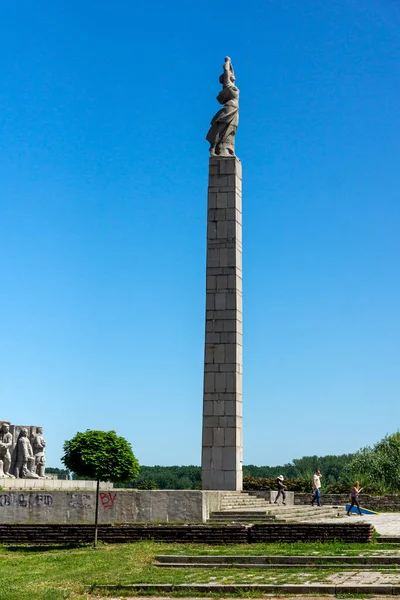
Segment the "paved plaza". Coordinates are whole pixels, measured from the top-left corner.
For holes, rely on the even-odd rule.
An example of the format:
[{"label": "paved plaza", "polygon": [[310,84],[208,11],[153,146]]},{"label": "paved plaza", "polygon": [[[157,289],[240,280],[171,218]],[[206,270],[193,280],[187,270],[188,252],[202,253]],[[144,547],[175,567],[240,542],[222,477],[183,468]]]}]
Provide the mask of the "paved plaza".
[{"label": "paved plaza", "polygon": [[[337,585],[382,585],[387,584],[400,585],[400,574],[392,571],[384,570],[380,571],[374,570],[369,571],[365,570],[355,570],[351,571],[347,570],[338,572],[323,579],[323,583],[333,583]],[[384,535],[400,536],[400,513],[381,513],[376,515],[365,515],[361,516],[355,515],[340,517],[335,518],[335,522],[367,522],[373,525],[379,534]],[[326,522],[326,519],[322,519],[317,522]],[[314,585],[317,582],[313,581]]]},{"label": "paved plaza", "polygon": [[[353,514],[349,517],[346,515],[342,517],[335,517],[335,522],[366,522],[372,524],[380,535],[400,536],[400,513],[381,513],[376,515],[366,515],[360,516],[356,514]],[[326,522],[326,519],[317,520],[313,519],[313,522]]]},{"label": "paved plaza", "polygon": [[327,577],[324,581],[324,583],[333,583],[337,585],[345,584],[346,585],[385,585],[389,584],[396,585],[400,585],[400,573],[396,573],[392,571],[383,570],[380,572],[373,570],[369,571],[355,570],[353,571],[345,571],[336,573]]}]

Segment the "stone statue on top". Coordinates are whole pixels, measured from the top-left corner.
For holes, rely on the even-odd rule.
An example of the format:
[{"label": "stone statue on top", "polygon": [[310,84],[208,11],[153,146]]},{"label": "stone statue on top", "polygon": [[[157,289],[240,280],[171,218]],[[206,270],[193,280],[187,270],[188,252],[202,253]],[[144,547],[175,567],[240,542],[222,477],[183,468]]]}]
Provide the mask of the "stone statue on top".
[{"label": "stone statue on top", "polygon": [[45,455],[45,448],[46,444],[45,440],[43,436],[43,427],[37,427],[36,433],[33,434],[31,438],[31,444],[35,460],[34,467],[34,472],[41,478],[45,477],[45,466],[46,462]]},{"label": "stone statue on top", "polygon": [[10,432],[10,426],[8,422],[3,422],[0,429],[0,477],[12,477],[14,476],[10,473],[11,459],[10,449],[12,445],[13,438]]},{"label": "stone statue on top", "polygon": [[239,118],[238,110],[239,106],[239,90],[235,85],[235,77],[234,72],[230,58],[226,56],[223,68],[223,73],[220,77],[219,80],[222,85],[222,89],[217,97],[218,103],[225,105],[215,115],[211,122],[211,126],[207,134],[206,138],[210,145],[210,156],[223,156],[228,157],[235,156],[234,145],[236,129],[237,129]]},{"label": "stone statue on top", "polygon": [[28,431],[26,428],[22,428],[17,441],[17,458],[15,470],[15,474],[16,478],[33,479],[39,478],[35,471],[35,458],[31,443],[28,437]]}]

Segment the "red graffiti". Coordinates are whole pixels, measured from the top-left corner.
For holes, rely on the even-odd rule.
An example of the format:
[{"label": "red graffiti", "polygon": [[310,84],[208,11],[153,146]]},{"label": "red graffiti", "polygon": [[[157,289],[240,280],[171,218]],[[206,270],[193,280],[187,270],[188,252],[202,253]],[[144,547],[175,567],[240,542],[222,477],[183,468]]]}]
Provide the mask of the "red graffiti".
[{"label": "red graffiti", "polygon": [[100,492],[100,497],[101,503],[104,509],[111,510],[113,509],[116,498],[116,493],[112,494],[111,492]]}]

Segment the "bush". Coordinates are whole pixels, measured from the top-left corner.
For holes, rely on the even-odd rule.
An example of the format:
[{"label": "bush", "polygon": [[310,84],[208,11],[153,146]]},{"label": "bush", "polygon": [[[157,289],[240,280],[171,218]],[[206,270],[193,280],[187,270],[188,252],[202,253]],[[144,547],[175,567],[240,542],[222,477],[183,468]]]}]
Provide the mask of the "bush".
[{"label": "bush", "polygon": [[[261,478],[249,476],[243,477],[243,490],[247,491],[270,490],[277,490],[277,482],[276,478]],[[312,489],[311,480],[298,478],[294,479],[284,479],[284,483],[287,487],[288,492],[289,491],[305,493],[311,493]]]},{"label": "bush", "polygon": [[339,494],[350,493],[351,487],[348,483],[338,482],[334,482],[336,483],[332,483],[328,484],[324,490],[324,493],[329,494]]},{"label": "bush", "polygon": [[352,481],[358,480],[365,489],[365,493],[375,493],[371,490],[378,490],[382,494],[395,494],[400,492],[400,431],[393,434],[385,436],[382,440],[376,443],[372,448],[368,446],[360,450],[354,455],[344,471],[343,475],[348,481]]},{"label": "bush", "polygon": [[[335,482],[337,483],[328,484],[322,493],[331,494],[342,494],[346,493],[350,494],[351,489],[354,482],[353,483]],[[363,493],[371,495],[381,495],[380,489],[378,485],[373,483],[366,483],[364,487],[361,483],[361,487],[363,488]]]},{"label": "bush", "polygon": [[156,482],[151,479],[144,479],[146,480],[142,480],[138,485],[138,489],[143,490],[157,490],[158,488]]}]

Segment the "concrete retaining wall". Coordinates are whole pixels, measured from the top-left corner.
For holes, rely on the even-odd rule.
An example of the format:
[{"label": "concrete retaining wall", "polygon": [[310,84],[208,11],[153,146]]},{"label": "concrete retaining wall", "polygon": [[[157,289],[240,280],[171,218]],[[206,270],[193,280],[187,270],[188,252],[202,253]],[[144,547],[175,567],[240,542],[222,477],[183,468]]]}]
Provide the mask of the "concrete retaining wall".
[{"label": "concrete retaining wall", "polygon": [[[211,512],[220,510],[222,493],[192,490],[102,490],[100,493],[99,518],[100,523],[141,523],[154,521],[199,523],[207,520]],[[93,523],[95,514],[95,493],[91,491],[58,491],[46,490],[30,491],[2,490],[0,494],[0,523]]]},{"label": "concrete retaining wall", "polygon": [[[389,511],[400,512],[400,495],[373,496],[368,494],[361,493],[359,497],[360,505],[366,508],[377,511]],[[322,494],[321,502],[326,505],[342,505],[349,502],[349,494]],[[295,493],[294,501],[295,505],[305,505],[310,504],[312,494],[307,494]]]},{"label": "concrete retaining wall", "polygon": [[[281,541],[289,543],[300,541],[321,541],[330,542],[335,540],[350,543],[367,543],[371,540],[373,533],[372,525],[361,523],[357,524],[288,524],[239,526],[179,525],[175,526],[169,525],[101,525],[99,529],[98,538],[105,542],[112,543],[133,542],[143,540],[150,540],[162,542],[219,544],[273,542]],[[72,543],[89,542],[93,541],[94,525],[59,524],[35,525],[8,524],[10,525],[0,525],[0,543],[63,544]]]},{"label": "concrete retaining wall", "polygon": [[372,525],[365,523],[351,524],[329,523],[288,523],[272,524],[256,524],[249,528],[250,543],[273,542],[285,542],[289,543],[304,542],[330,542],[336,540],[348,543],[366,543],[372,540],[374,529]]},{"label": "concrete retaining wall", "polygon": [[[96,481],[88,480],[67,480],[40,478],[42,479],[22,479],[0,478],[0,486],[5,490],[19,490],[23,491],[36,490],[71,490],[69,491],[86,490],[95,491],[97,483]],[[114,487],[112,483],[108,482],[100,482],[100,489],[105,490],[110,490]]]}]

